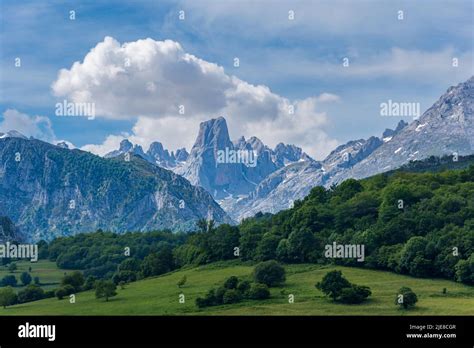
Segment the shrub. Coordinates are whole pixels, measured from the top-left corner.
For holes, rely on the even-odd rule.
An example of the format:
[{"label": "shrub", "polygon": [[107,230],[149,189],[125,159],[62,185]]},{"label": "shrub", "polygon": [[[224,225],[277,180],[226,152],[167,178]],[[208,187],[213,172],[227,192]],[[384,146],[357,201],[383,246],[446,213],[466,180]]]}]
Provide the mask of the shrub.
[{"label": "shrub", "polygon": [[329,272],[323,277],[322,281],[317,283],[315,287],[322,291],[325,294],[331,297],[335,301],[341,295],[342,289],[352,287],[349,281],[343,277],[342,272],[334,270],[334,271]]},{"label": "shrub", "polygon": [[92,276],[88,276],[83,286],[83,290],[89,290],[94,288],[96,280],[97,280],[96,277]]},{"label": "shrub", "polygon": [[219,287],[218,287],[215,292],[215,304],[213,305],[221,305],[223,302],[223,297],[227,289],[223,286]]},{"label": "shrub", "polygon": [[187,278],[185,274],[178,282],[177,284],[178,288],[180,288],[185,285],[185,284],[187,280]]},{"label": "shrub", "polygon": [[12,261],[8,267],[9,272],[12,273],[17,270],[17,266],[15,262],[14,264]]},{"label": "shrub", "polygon": [[58,288],[55,292],[55,296],[59,299],[57,300],[61,300],[66,296],[67,296],[66,290],[62,287],[60,288]]},{"label": "shrub", "polygon": [[55,290],[47,290],[49,291],[45,291],[44,294],[44,298],[51,298],[55,297]]},{"label": "shrub", "polygon": [[214,288],[208,291],[204,298],[198,297],[196,300],[196,305],[200,308],[216,305],[217,303],[215,292]]},{"label": "shrub", "polygon": [[23,303],[35,301],[44,298],[44,290],[38,286],[36,285],[30,284],[23,290],[18,293],[18,302]]},{"label": "shrub", "polygon": [[236,303],[240,301],[241,297],[239,293],[236,289],[228,289],[224,292],[223,299],[223,304],[227,304]]},{"label": "shrub", "polygon": [[25,286],[30,284],[32,280],[32,278],[30,274],[26,272],[24,272],[20,275],[20,279],[23,285],[25,285]]},{"label": "shrub", "polygon": [[410,288],[406,287],[402,287],[399,291],[395,300],[395,304],[400,306],[405,309],[407,309],[415,306],[416,302],[418,301],[417,296]]},{"label": "shrub", "polygon": [[365,286],[359,286],[354,284],[350,287],[342,289],[340,295],[339,301],[343,303],[352,304],[357,304],[363,302],[367,297],[371,295],[371,292],[369,288]]},{"label": "shrub", "polygon": [[74,287],[68,284],[61,287],[56,290],[55,295],[60,301],[64,297],[74,293],[75,291]]},{"label": "shrub", "polygon": [[8,286],[9,287],[1,288],[0,291],[0,306],[2,306],[5,308],[8,306],[15,304],[17,301],[17,296],[12,287]]},{"label": "shrub", "polygon": [[230,276],[224,283],[224,287],[227,289],[236,289],[236,288],[238,284],[238,278],[235,276]]},{"label": "shrub", "polygon": [[251,287],[251,283],[249,281],[245,280],[246,281],[242,281],[238,284],[237,289],[240,293],[244,295],[248,292]]},{"label": "shrub", "polygon": [[71,274],[66,274],[63,278],[61,282],[62,287],[63,286],[67,285],[71,285],[75,290],[77,292],[81,290],[81,287],[84,283],[84,277],[82,273],[78,271],[75,271]]},{"label": "shrub", "polygon": [[265,284],[269,287],[279,285],[285,282],[286,277],[285,276],[285,269],[277,262],[273,260],[262,262],[255,267],[253,275],[256,282]]},{"label": "shrub", "polygon": [[255,283],[254,285],[253,283],[249,291],[249,298],[259,300],[264,299],[268,299],[270,296],[270,292],[267,285],[260,283]]},{"label": "shrub", "polygon": [[13,275],[8,275],[4,277],[1,282],[1,286],[5,287],[8,286],[15,287],[17,284],[17,280],[15,276]]}]

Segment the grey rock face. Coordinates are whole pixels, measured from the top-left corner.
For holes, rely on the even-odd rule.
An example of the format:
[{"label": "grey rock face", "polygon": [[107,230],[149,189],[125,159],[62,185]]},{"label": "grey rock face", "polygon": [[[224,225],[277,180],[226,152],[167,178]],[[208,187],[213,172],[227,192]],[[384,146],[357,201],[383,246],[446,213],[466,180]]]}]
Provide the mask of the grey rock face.
[{"label": "grey rock face", "polygon": [[[10,217],[30,241],[49,240],[55,237],[93,231],[100,229],[121,233],[127,231],[147,231],[155,229],[190,230],[199,218],[213,218],[217,223],[232,222],[228,216],[204,189],[192,186],[188,181],[172,172],[151,164],[138,156],[132,155],[128,163],[123,156],[108,159],[102,158],[80,150],[69,150],[36,140],[28,140],[17,138],[0,139],[0,213]],[[21,153],[21,160],[16,162],[15,153]]]},{"label": "grey rock face", "polygon": [[176,166],[176,160],[173,153],[169,154],[168,150],[164,149],[162,144],[159,142],[153,142],[146,153],[148,159],[153,163],[163,168],[172,168]]},{"label": "grey rock face", "polygon": [[[160,142],[153,142],[145,154],[140,146],[134,145],[127,140],[122,141],[119,149],[111,152],[104,157],[109,158],[117,157],[128,152],[135,154],[160,167],[169,169],[186,178],[194,185],[203,187],[212,194],[215,199],[222,199],[229,197],[245,195],[253,191],[261,181],[280,168],[297,161],[308,160],[313,160],[298,147],[281,143],[273,150],[266,146],[259,138],[252,137],[247,140],[242,136],[233,143],[230,139],[226,120],[222,117],[201,123],[198,135],[194,145],[189,154],[184,148],[176,150],[176,155],[166,150]],[[224,162],[218,158],[221,151],[232,152],[247,155],[250,161],[234,161],[230,158]]]},{"label": "grey rock face", "polygon": [[7,138],[13,138],[28,139],[26,136],[15,130],[11,130],[5,133],[1,133],[0,131],[0,139]]},{"label": "grey rock face", "polygon": [[65,142],[60,142],[55,145],[57,146],[65,149],[69,149],[69,147],[67,143]]},{"label": "grey rock face", "polygon": [[275,212],[287,208],[294,200],[303,198],[310,192],[311,188],[320,185],[328,187],[349,178],[363,178],[400,167],[412,160],[418,160],[433,156],[454,155],[468,155],[474,153],[474,76],[467,81],[451,88],[430,108],[417,120],[413,121],[410,125],[403,121],[399,122],[395,130],[386,130],[383,135],[383,140],[373,136],[366,140],[360,139],[339,146],[320,163],[311,160],[291,164],[278,170],[270,175],[257,186],[253,192],[237,199],[229,198],[221,202],[221,206],[236,220],[253,215],[258,212]]},{"label": "grey rock face", "polygon": [[400,120],[397,126],[394,130],[390,129],[386,129],[383,133],[382,135],[382,139],[385,141],[389,141],[391,137],[392,137],[408,125],[408,123],[402,120]]},{"label": "grey rock face", "polygon": [[121,141],[120,146],[118,150],[115,150],[109,153],[104,156],[106,158],[110,158],[117,157],[126,153],[135,154],[136,154],[142,157],[142,158],[146,156],[145,155],[141,147],[142,146],[134,145],[127,139],[125,139]]},{"label": "grey rock face", "polygon": [[[229,198],[233,199],[250,193],[266,178],[280,168],[294,162],[309,158],[301,149],[293,145],[279,144],[274,151],[263,144],[261,140],[253,136],[247,141],[243,136],[233,142],[229,138],[226,120],[222,117],[201,123],[199,133],[196,141],[185,164],[175,172],[187,178],[192,184],[202,186],[212,194],[218,200]],[[219,161],[219,151],[239,152],[253,157],[254,161],[235,163]]]},{"label": "grey rock face", "polygon": [[216,198],[219,199],[230,195],[248,193],[256,185],[246,178],[244,174],[245,163],[230,160],[219,161],[218,155],[218,151],[231,152],[237,150],[231,140],[230,141],[226,120],[222,117],[205,122],[201,122],[198,136],[185,164],[176,172],[182,175],[190,181],[193,185],[202,186]]},{"label": "grey rock face", "polygon": [[185,148],[181,148],[176,150],[175,160],[178,162],[184,162],[188,159],[189,155]]},{"label": "grey rock face", "polygon": [[430,156],[459,155],[468,155],[474,153],[474,77],[454,87],[449,88],[446,93],[417,120],[413,121],[410,125],[404,127],[369,156],[353,166],[351,171],[332,181],[335,183],[349,177],[362,178],[397,168],[412,160],[420,160]]},{"label": "grey rock face", "polygon": [[10,242],[15,241],[20,242],[24,241],[24,237],[20,232],[20,231],[14,224],[9,217],[4,216],[0,216],[0,243]]}]

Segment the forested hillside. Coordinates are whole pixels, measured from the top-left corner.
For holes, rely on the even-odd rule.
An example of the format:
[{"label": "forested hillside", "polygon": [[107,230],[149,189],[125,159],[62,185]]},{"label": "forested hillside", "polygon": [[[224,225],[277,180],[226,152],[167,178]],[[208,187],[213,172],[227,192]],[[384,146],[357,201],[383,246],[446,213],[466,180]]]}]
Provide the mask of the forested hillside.
[{"label": "forested hillside", "polygon": [[[50,245],[42,244],[42,254],[57,262],[59,267],[86,270],[85,274],[101,278],[116,275],[116,279],[129,278],[134,279],[163,273],[189,264],[203,264],[220,260],[236,259],[260,261],[274,259],[287,263],[334,263],[347,265],[389,270],[418,277],[442,277],[470,284],[474,284],[474,164],[462,170],[447,170],[440,172],[413,173],[402,170],[376,176],[360,181],[350,179],[337,186],[327,190],[316,186],[304,200],[295,202],[294,207],[274,215],[260,213],[237,226],[223,225],[216,226],[203,220],[198,223],[198,231],[185,235],[162,232],[146,233],[129,233],[122,235],[100,232],[56,239]],[[359,262],[353,258],[329,259],[324,256],[325,246],[334,243],[342,244],[356,244],[365,246],[365,262]],[[129,256],[123,253],[129,247]]]}]

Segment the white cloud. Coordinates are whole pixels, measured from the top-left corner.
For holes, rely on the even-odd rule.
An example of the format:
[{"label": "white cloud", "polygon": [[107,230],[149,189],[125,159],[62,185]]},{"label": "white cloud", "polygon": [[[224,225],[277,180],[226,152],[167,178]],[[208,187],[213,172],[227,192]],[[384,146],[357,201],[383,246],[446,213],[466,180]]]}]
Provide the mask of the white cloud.
[{"label": "white cloud", "polygon": [[[335,142],[322,129],[327,123],[327,115],[317,110],[318,104],[338,100],[337,96],[327,93],[303,100],[292,101],[274,93],[267,86],[250,84],[234,76],[227,75],[222,67],[198,58],[185,52],[179,43],[170,40],[162,41],[147,39],[121,44],[111,37],[107,37],[85,56],[83,62],[75,62],[69,70],[62,69],[52,87],[54,94],[74,102],[95,102],[97,117],[116,119],[137,119],[130,140],[146,148],[151,141],[158,140],[171,149],[185,146],[189,149],[197,133],[199,122],[222,115],[227,119],[232,137],[256,135],[272,147],[279,142],[288,142],[305,146],[304,150],[313,156],[320,157],[326,154]],[[83,148],[101,154],[118,144],[120,136],[109,136],[102,145],[87,145]],[[184,114],[180,114],[180,106],[184,106]],[[291,105],[295,110],[293,115],[289,111]]]},{"label": "white cloud", "polygon": [[126,138],[128,138],[126,134],[122,135],[109,135],[102,144],[89,144],[82,147],[81,150],[87,151],[91,152],[100,156],[103,156],[108,153],[119,148],[120,142]]},{"label": "white cloud", "polygon": [[[339,57],[323,58],[308,57],[304,51],[276,50],[260,57],[261,65],[271,65],[272,69],[267,70],[256,67],[249,68],[247,73],[254,74],[258,73],[261,78],[274,81],[286,81],[291,79],[319,81],[327,81],[332,84],[339,82],[351,82],[358,81],[368,87],[374,79],[382,78],[406,82],[412,84],[427,84],[445,87],[467,80],[473,73],[472,62],[474,58],[472,51],[462,52],[450,46],[430,51],[395,47],[377,52],[362,54],[355,49]],[[343,60],[346,56],[349,60],[349,67],[343,67]],[[453,67],[453,58],[458,58],[458,67]],[[273,71],[279,71],[278,76]],[[295,60],[299,64],[294,64]]]},{"label": "white cloud", "polygon": [[51,126],[51,122],[49,118],[44,116],[30,116],[13,109],[7,109],[3,114],[3,119],[0,123],[0,132],[7,132],[11,130],[15,130],[26,136],[46,141],[54,141],[56,137],[55,136]]}]

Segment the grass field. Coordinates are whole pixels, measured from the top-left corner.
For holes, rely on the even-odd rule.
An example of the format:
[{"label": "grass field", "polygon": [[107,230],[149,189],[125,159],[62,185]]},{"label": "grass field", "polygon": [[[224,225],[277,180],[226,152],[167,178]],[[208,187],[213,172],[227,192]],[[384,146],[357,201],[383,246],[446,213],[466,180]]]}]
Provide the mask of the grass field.
[{"label": "grass field", "polygon": [[[221,284],[223,280],[232,275],[250,279],[253,266],[236,263],[218,263],[175,272],[129,284],[125,289],[117,289],[118,295],[107,302],[95,299],[93,291],[78,293],[76,297],[76,303],[72,304],[66,299],[60,301],[54,298],[9,307],[0,310],[0,315],[224,315],[474,315],[474,288],[447,280],[419,279],[387,272],[335,266],[303,265],[286,265],[287,279],[285,286],[271,289],[271,299],[263,301],[247,301],[231,305],[226,305],[199,310],[195,305],[195,299],[205,294],[208,290]],[[369,286],[373,294],[366,303],[357,305],[334,304],[313,286],[328,272],[334,269],[341,270],[348,280],[357,284]],[[406,311],[398,309],[394,303],[396,292],[401,286],[408,286],[414,290],[419,300],[415,309]],[[176,284],[185,274],[187,278],[186,283],[180,290]],[[295,303],[288,304],[288,294],[295,295]],[[179,304],[179,296],[182,292],[185,296],[185,304]],[[441,293],[443,288],[447,288],[447,295]]]},{"label": "grass field", "polygon": [[0,266],[0,279],[7,275],[13,275],[17,278],[18,286],[14,288],[17,292],[18,291],[24,288],[21,283],[20,279],[20,275],[24,272],[28,272],[30,266],[32,270],[30,274],[32,278],[32,285],[34,282],[34,277],[38,276],[40,280],[40,286],[45,290],[49,290],[57,288],[65,272],[68,273],[73,272],[70,270],[66,270],[58,269],[55,262],[44,260],[40,260],[36,262],[24,261],[19,261],[15,262],[17,266],[17,270],[13,273],[8,271],[8,266]]}]

